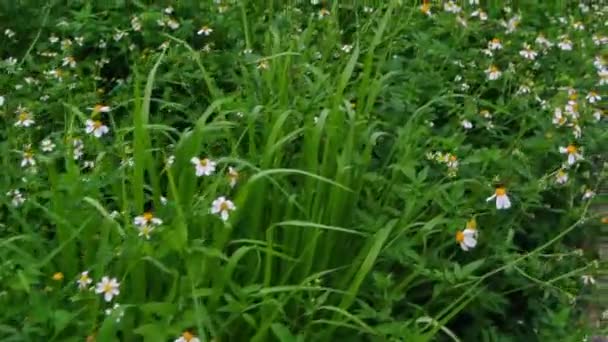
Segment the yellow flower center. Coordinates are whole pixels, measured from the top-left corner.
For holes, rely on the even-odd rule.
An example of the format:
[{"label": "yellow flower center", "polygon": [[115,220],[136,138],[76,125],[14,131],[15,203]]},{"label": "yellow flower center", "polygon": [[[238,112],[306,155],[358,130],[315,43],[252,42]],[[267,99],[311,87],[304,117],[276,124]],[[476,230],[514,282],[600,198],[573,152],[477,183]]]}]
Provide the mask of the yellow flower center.
[{"label": "yellow flower center", "polygon": [[31,158],[33,157],[33,153],[29,151],[25,151],[23,154],[24,158]]},{"label": "yellow flower center", "polygon": [[182,335],[182,336],[187,342],[191,341],[194,337],[195,336],[191,333],[187,331],[185,331]]},{"label": "yellow flower center", "polygon": [[573,154],[577,152],[577,148],[573,145],[568,145],[566,149],[568,154]]},{"label": "yellow flower center", "polygon": [[601,221],[602,223],[607,224],[608,224],[608,216],[604,217],[601,219]]},{"label": "yellow flower center", "polygon": [[62,280],[64,277],[63,273],[59,272],[55,273],[54,273],[52,277],[53,280],[58,281]]},{"label": "yellow flower center", "polygon": [[422,13],[428,14],[430,10],[430,3],[427,1],[423,1],[425,2],[421,5],[420,9]]},{"label": "yellow flower center", "polygon": [[491,65],[489,69],[490,73],[495,73],[499,71],[497,67],[495,65]]},{"label": "yellow flower center", "polygon": [[103,288],[103,292],[106,293],[110,293],[112,290],[112,286],[109,282],[105,284],[104,284]]},{"label": "yellow flower center", "polygon": [[89,279],[88,275],[84,274],[83,273],[80,277],[80,282],[82,283],[86,283]]},{"label": "yellow flower center", "polygon": [[497,187],[499,188],[496,188],[495,192],[496,196],[502,196],[506,195],[506,188],[502,187]]},{"label": "yellow flower center", "polygon": [[462,231],[458,231],[456,234],[456,241],[458,242],[462,242],[464,241],[464,237],[465,237],[463,232]]},{"label": "yellow flower center", "polygon": [[449,157],[450,161],[455,162],[453,161],[457,161],[457,157],[454,155],[452,155]]},{"label": "yellow flower center", "polygon": [[102,127],[102,125],[103,125],[101,121],[95,120],[94,122],[93,120],[93,125],[94,129],[98,129]]},{"label": "yellow flower center", "polygon": [[21,112],[19,115],[19,116],[18,120],[22,122],[28,119],[29,118],[29,114],[26,112]]},{"label": "yellow flower center", "polygon": [[227,211],[229,210],[229,206],[227,202],[225,201],[220,204],[220,211]]},{"label": "yellow flower center", "polygon": [[494,38],[490,41],[494,44],[500,44],[500,39],[496,38]]},{"label": "yellow flower center", "polygon": [[102,104],[98,104],[94,106],[93,111],[93,112],[97,112],[96,113],[101,111],[104,106]]},{"label": "yellow flower center", "polygon": [[202,167],[206,167],[208,164],[209,160],[206,158],[202,159],[201,158],[200,162],[199,162]]},{"label": "yellow flower center", "polygon": [[150,222],[153,218],[153,214],[150,212],[146,212],[142,215],[143,217],[143,218],[146,222]]}]

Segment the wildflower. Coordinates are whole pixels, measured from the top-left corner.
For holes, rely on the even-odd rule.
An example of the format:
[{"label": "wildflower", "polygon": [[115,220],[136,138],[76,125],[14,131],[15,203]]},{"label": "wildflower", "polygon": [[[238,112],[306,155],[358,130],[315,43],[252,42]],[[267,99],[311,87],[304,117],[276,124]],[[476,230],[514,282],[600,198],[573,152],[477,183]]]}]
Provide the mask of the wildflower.
[{"label": "wildflower", "polygon": [[115,303],[112,308],[105,309],[104,313],[108,316],[112,315],[114,312],[118,312],[117,316],[116,317],[116,322],[119,323],[124,316],[124,311],[120,306],[118,303]]},{"label": "wildflower", "polygon": [[141,227],[143,226],[147,226],[151,225],[158,226],[162,224],[163,222],[162,220],[156,217],[150,212],[146,212],[141,215],[134,218],[134,224]]},{"label": "wildflower", "polygon": [[230,211],[234,211],[236,208],[233,202],[227,199],[223,195],[214,200],[212,203],[211,213],[220,215],[223,221],[228,221]]},{"label": "wildflower", "polygon": [[21,111],[23,112],[19,113],[18,118],[14,125],[14,126],[19,127],[29,127],[35,123],[30,113],[29,113],[25,111]]},{"label": "wildflower", "polygon": [[73,147],[73,156],[74,160],[78,160],[83,156],[84,144],[81,139],[75,138],[72,143]]},{"label": "wildflower", "polygon": [[15,190],[11,190],[6,193],[7,196],[12,197],[11,199],[11,203],[14,207],[18,207],[22,205],[25,201],[25,197],[22,194],[19,189],[13,189]]},{"label": "wildflower", "polygon": [[502,74],[500,70],[494,65],[490,65],[485,71],[488,80],[496,80],[500,78]]},{"label": "wildflower", "polygon": [[343,46],[342,44],[341,50],[345,53],[350,53],[352,50],[353,46],[349,44],[344,44]]},{"label": "wildflower", "polygon": [[137,16],[133,16],[131,20],[131,26],[134,31],[139,31],[143,28],[142,27],[140,20]]},{"label": "wildflower", "polygon": [[601,100],[601,96],[596,92],[595,91],[591,91],[587,94],[586,98],[588,102],[592,104]]},{"label": "wildflower", "polygon": [[63,273],[59,272],[57,272],[53,274],[52,279],[56,281],[60,281],[63,280],[64,276]]},{"label": "wildflower", "polygon": [[41,141],[41,150],[44,152],[51,152],[55,149],[56,145],[49,139],[45,139]]},{"label": "wildflower", "polygon": [[486,199],[488,202],[492,200],[496,199],[496,208],[499,209],[507,209],[511,207],[511,203],[509,197],[508,197],[506,188],[504,186],[500,186],[495,189],[495,193],[491,196]]},{"label": "wildflower", "polygon": [[29,149],[25,149],[27,150],[23,152],[23,158],[20,165],[22,166],[20,167],[35,166],[36,164],[36,160],[35,162],[33,151],[32,153]]},{"label": "wildflower", "polygon": [[479,9],[477,10],[476,10],[471,13],[471,17],[480,17],[478,18],[482,21],[486,21],[488,18],[487,13],[480,9]]},{"label": "wildflower", "polygon": [[166,7],[163,11],[165,14],[170,15],[174,12],[174,10],[171,6],[167,6],[169,7]]},{"label": "wildflower", "polygon": [[571,100],[566,104],[565,109],[566,113],[572,117],[572,118],[576,119],[579,117],[578,108],[578,104],[576,101],[572,100]]},{"label": "wildflower", "polygon": [[322,19],[332,14],[331,13],[331,12],[325,8],[323,8],[319,10],[318,15],[319,18]]},{"label": "wildflower", "polygon": [[119,289],[120,283],[117,282],[116,278],[111,279],[105,275],[100,282],[96,284],[95,292],[99,294],[103,294],[106,302],[110,302],[114,296],[120,295]]},{"label": "wildflower", "polygon": [[563,154],[568,154],[568,158],[567,161],[569,165],[572,165],[578,161],[578,160],[583,159],[582,155],[578,152],[578,148],[575,146],[571,144],[566,147],[559,147],[559,152]]},{"label": "wildflower", "polygon": [[491,113],[487,110],[483,109],[485,110],[480,110],[479,115],[480,115],[484,118],[490,120],[488,119],[492,119],[492,117]]},{"label": "wildflower", "polygon": [[91,169],[94,168],[95,164],[95,162],[91,160],[92,161],[84,161],[83,166],[85,168]]},{"label": "wildflower", "polygon": [[594,67],[598,70],[601,70],[605,68],[608,63],[607,62],[602,56],[596,56],[593,63]]},{"label": "wildflower", "polygon": [[111,110],[111,108],[109,106],[101,104],[97,104],[93,107],[86,108],[90,110],[91,110],[93,114],[104,113],[110,112]]},{"label": "wildflower", "polygon": [[68,66],[71,68],[75,68],[76,66],[76,62],[74,58],[75,57],[69,56],[65,56],[67,57],[64,57],[62,61],[63,61],[62,66]]},{"label": "wildflower", "polygon": [[92,279],[89,277],[88,272],[89,271],[82,271],[77,281],[75,282],[78,284],[78,288],[81,290],[83,290],[87,289],[88,285],[92,283]]},{"label": "wildflower", "polygon": [[508,20],[508,22],[504,22],[503,20],[502,24],[506,29],[507,27],[506,33],[510,33],[516,30],[518,25],[519,25],[520,19],[520,17],[518,16],[515,16]]},{"label": "wildflower", "polygon": [[198,36],[199,35],[209,36],[213,31],[214,30],[206,25],[203,26],[197,32]]},{"label": "wildflower", "polygon": [[265,70],[269,68],[269,63],[265,60],[263,60],[259,62],[256,69]]},{"label": "wildflower", "polygon": [[172,19],[167,20],[167,26],[173,30],[175,30],[179,28],[180,26],[179,22],[177,20],[170,18]]},{"label": "wildflower", "polygon": [[558,46],[559,48],[564,51],[571,51],[573,48],[573,44],[571,40],[567,37],[565,36],[564,35],[558,44]]},{"label": "wildflower", "polygon": [[603,114],[601,110],[596,110],[593,112],[593,116],[596,121],[600,121],[602,117]]},{"label": "wildflower", "polygon": [[582,274],[581,279],[584,285],[594,285],[595,283],[595,279],[590,275],[583,275]]},{"label": "wildflower", "polygon": [[602,85],[608,85],[608,68],[606,68],[601,70],[597,73],[600,79],[599,83],[597,84]]},{"label": "wildflower", "polygon": [[422,5],[420,7],[420,11],[428,16],[430,16],[432,15],[431,10],[431,5],[429,1],[430,0],[424,0]]},{"label": "wildflower", "polygon": [[571,126],[573,131],[573,135],[574,135],[576,139],[580,139],[582,135],[582,130],[580,126],[575,122],[569,125],[570,126]]},{"label": "wildflower", "polygon": [[499,50],[503,47],[499,38],[494,38],[488,42],[488,49],[491,50]]},{"label": "wildflower", "polygon": [[530,60],[534,60],[537,56],[537,52],[531,49],[529,45],[528,44],[524,44],[524,47],[519,53],[522,57]]},{"label": "wildflower", "polygon": [[466,120],[462,120],[461,125],[462,125],[464,129],[469,130],[467,129],[471,129],[473,128],[473,124],[468,120],[464,119]]},{"label": "wildflower", "polygon": [[595,192],[594,191],[590,189],[586,189],[582,197],[582,200],[588,200],[594,197],[595,196]]},{"label": "wildflower", "polygon": [[239,175],[238,171],[234,168],[233,167],[229,167],[228,170],[228,176],[229,182],[231,187],[234,187],[238,181]]},{"label": "wildflower", "polygon": [[15,32],[10,29],[6,29],[4,32],[4,33],[9,39],[14,37],[15,33]]},{"label": "wildflower", "polygon": [[444,10],[449,13],[453,13],[456,14],[461,12],[461,8],[452,1],[450,0],[444,4]]},{"label": "wildflower", "polygon": [[568,173],[566,172],[562,169],[561,169],[557,172],[556,177],[556,182],[559,184],[565,184],[568,180]]},{"label": "wildflower", "polygon": [[63,77],[63,73],[62,70],[58,69],[52,69],[48,71],[46,71],[46,73],[47,75],[55,78],[56,80],[61,81],[62,81]]},{"label": "wildflower", "polygon": [[163,196],[160,196],[160,201],[163,206],[165,206],[168,202],[167,198]]},{"label": "wildflower", "polygon": [[165,161],[168,167],[169,166],[173,165],[173,164],[175,160],[175,156],[174,155],[169,155],[166,159],[166,161]]},{"label": "wildflower", "polygon": [[182,336],[175,340],[174,342],[200,342],[200,341],[196,336],[191,333],[187,331],[183,332]]},{"label": "wildflower", "polygon": [[124,37],[128,35],[128,32],[124,31],[123,31],[116,29],[116,31],[113,36],[114,41],[118,42],[119,41],[123,39]]},{"label": "wildflower", "polygon": [[98,120],[94,120],[88,119],[86,122],[86,130],[85,128],[86,133],[94,135],[97,139],[109,132],[109,128],[100,121]]},{"label": "wildflower", "polygon": [[58,43],[59,39],[57,36],[53,35],[52,34],[49,38],[49,42],[52,44]]},{"label": "wildflower", "polygon": [[459,243],[462,250],[467,251],[476,247],[478,234],[477,229],[466,228],[462,231],[458,231],[456,234],[456,239],[457,243]]},{"label": "wildflower", "polygon": [[207,158],[200,159],[197,157],[193,157],[190,161],[195,166],[195,170],[196,176],[200,177],[201,176],[208,176],[214,173],[216,168],[216,163],[213,161]]},{"label": "wildflower", "polygon": [[155,227],[150,225],[141,225],[136,228],[140,231],[139,232],[138,236],[146,238],[148,241],[150,238],[150,234],[154,231]]}]

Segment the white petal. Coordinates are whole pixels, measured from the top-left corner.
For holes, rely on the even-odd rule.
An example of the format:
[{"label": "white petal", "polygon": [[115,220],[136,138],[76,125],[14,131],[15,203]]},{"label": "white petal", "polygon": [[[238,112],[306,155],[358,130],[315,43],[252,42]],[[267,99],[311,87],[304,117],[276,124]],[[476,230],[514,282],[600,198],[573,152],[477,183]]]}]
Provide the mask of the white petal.
[{"label": "white petal", "polygon": [[190,161],[191,163],[196,165],[200,164],[200,162],[199,158],[195,157],[192,157]]},{"label": "white petal", "polygon": [[472,236],[467,236],[465,235],[463,242],[466,246],[470,248],[474,248],[476,246],[477,242],[477,240]]},{"label": "white petal", "polygon": [[221,210],[221,217],[223,221],[227,221],[229,217],[229,212],[227,210],[223,210],[222,212]]},{"label": "white petal", "polygon": [[112,292],[107,292],[104,294],[104,298],[106,302],[110,302],[112,300],[113,296]]}]

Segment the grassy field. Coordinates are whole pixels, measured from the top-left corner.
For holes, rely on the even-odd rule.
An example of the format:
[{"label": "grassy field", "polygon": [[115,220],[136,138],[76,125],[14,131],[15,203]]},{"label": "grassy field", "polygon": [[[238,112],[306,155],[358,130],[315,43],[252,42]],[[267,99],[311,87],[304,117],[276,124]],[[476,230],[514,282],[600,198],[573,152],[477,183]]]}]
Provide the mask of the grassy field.
[{"label": "grassy field", "polygon": [[47,2],[0,0],[0,166],[0,308],[0,341],[378,341],[581,341],[606,329],[594,321],[608,310],[597,298],[607,262],[599,260],[596,245],[608,219],[590,208],[607,203],[599,191],[607,175],[608,7],[550,2],[435,2],[225,1],[51,1]]}]

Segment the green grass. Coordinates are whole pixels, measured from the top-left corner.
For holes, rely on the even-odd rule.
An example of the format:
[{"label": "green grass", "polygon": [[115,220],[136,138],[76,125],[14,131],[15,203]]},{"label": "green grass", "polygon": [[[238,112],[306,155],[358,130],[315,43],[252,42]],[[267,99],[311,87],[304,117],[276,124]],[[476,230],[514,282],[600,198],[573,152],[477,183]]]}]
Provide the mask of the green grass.
[{"label": "green grass", "polygon": [[[203,341],[577,341],[594,331],[583,320],[593,287],[582,284],[581,275],[600,275],[606,266],[588,246],[600,231],[601,217],[588,209],[606,198],[581,199],[586,189],[597,190],[606,177],[606,116],[594,114],[605,107],[606,85],[600,85],[594,58],[606,54],[605,44],[594,44],[593,34],[601,34],[606,8],[583,13],[580,8],[537,4],[505,9],[494,3],[483,4],[490,18],[485,22],[470,16],[476,6],[462,5],[467,26],[435,3],[430,18],[415,4],[395,0],[371,7],[333,3],[185,2],[174,6],[173,13],[158,5],[72,2],[44,7],[0,1],[0,16],[7,43],[0,48],[0,96],[0,149],[2,205],[0,212],[0,308],[0,338],[4,341],[79,341],[93,336],[99,341],[168,341],[190,332]],[[88,271],[94,287],[105,275],[120,282],[120,294],[107,303],[94,289],[79,289],[76,282],[83,271]],[[478,223],[478,244],[466,252],[453,238],[472,219]],[[567,33],[575,45],[572,52],[554,46],[543,52],[535,40],[541,31],[555,44]],[[149,240],[142,236],[133,219],[148,212],[164,222],[152,229]],[[486,199],[500,186],[505,186],[513,206],[502,211]],[[211,211],[214,201],[224,195],[236,207],[225,221]],[[580,107],[561,125],[553,124],[554,108],[564,109],[570,97]],[[216,162],[215,173],[197,178],[192,157]],[[576,145],[585,158],[569,166],[558,147]],[[110,129],[100,138],[86,132],[87,120],[99,120]],[[491,38],[499,37],[504,47],[490,57],[482,52]],[[526,42],[539,52],[536,61],[525,60],[518,53]],[[519,14],[522,20],[515,31],[507,34],[501,22]],[[36,123],[29,127],[14,126],[22,110],[30,113]],[[35,167],[20,166],[27,144],[34,151]],[[488,80],[484,71],[493,63],[504,73],[497,81]],[[556,176],[560,168],[568,171],[569,181],[559,185]],[[51,152],[42,151],[41,140],[50,139],[57,147]],[[603,98],[593,104],[584,97],[593,89]],[[91,112],[96,103],[111,106],[110,112]],[[239,171],[235,187],[230,185],[229,168]],[[78,159],[74,139],[83,140],[82,157]],[[196,35],[202,24],[214,29],[209,35]],[[77,66],[62,65],[67,56],[74,56]],[[62,69],[61,81],[47,71]],[[17,188],[26,199],[22,204],[13,192]],[[582,136],[576,136],[573,125],[581,126]],[[464,129],[463,120],[471,121],[473,128]],[[586,30],[573,27],[580,19]],[[528,93],[522,93],[521,86],[530,84]],[[170,19],[180,22],[173,30]],[[576,100],[567,89],[577,90]]]}]

